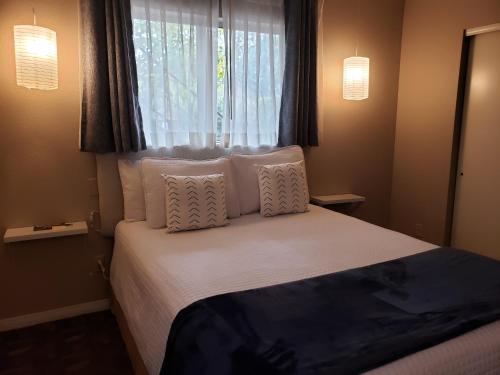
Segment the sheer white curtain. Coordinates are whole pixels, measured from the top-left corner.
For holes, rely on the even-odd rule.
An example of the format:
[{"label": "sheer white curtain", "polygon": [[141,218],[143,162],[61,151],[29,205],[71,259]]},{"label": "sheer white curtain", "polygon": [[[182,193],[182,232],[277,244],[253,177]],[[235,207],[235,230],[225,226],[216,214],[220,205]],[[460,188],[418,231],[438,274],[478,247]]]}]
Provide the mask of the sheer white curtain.
[{"label": "sheer white curtain", "polygon": [[265,145],[273,145],[277,144],[278,125],[281,97],[285,50],[285,37],[283,0],[222,0],[222,9],[225,41],[228,51],[228,82],[225,99],[226,106],[224,114],[224,122],[223,134],[225,146],[244,145],[252,146]]},{"label": "sheer white curtain", "polygon": [[188,145],[198,148],[205,147],[244,145],[276,145],[284,61],[284,25],[283,0],[131,0],[139,89],[139,96],[147,144],[155,148]]},{"label": "sheer white curtain", "polygon": [[216,98],[217,42],[219,5],[217,0],[131,0],[132,14],[139,85],[139,97],[143,118],[145,134],[148,144],[154,147],[171,147],[177,145],[191,145],[195,147],[214,147],[216,142],[216,131],[217,117],[215,104]]}]

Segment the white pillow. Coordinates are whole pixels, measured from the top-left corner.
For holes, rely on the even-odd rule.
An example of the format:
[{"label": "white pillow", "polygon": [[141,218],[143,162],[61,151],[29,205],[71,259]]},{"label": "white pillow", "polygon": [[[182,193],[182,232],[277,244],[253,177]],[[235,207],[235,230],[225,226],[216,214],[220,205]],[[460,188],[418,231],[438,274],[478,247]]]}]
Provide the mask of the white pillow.
[{"label": "white pillow", "polygon": [[[124,220],[130,222],[146,220],[146,213],[144,193],[142,184],[141,161],[138,160],[118,159],[118,168],[122,187],[124,212]],[[146,159],[163,160],[169,160],[170,163],[175,163],[185,161],[184,159],[149,157]]]},{"label": "white pillow", "polygon": [[191,176],[197,176],[213,174],[223,174],[225,179],[226,201],[227,213],[230,218],[239,217],[240,213],[238,197],[234,188],[231,167],[229,159],[223,158],[201,161],[176,159],[172,160],[146,159],[142,159],[142,180],[144,192],[146,212],[146,221],[151,228],[162,228],[166,226],[165,198],[164,178],[160,175]]},{"label": "white pillow", "polygon": [[228,224],[226,206],[224,175],[218,174],[199,176],[174,176],[161,174],[165,180],[165,191],[166,199],[165,203],[166,213],[166,222],[167,232],[171,233],[182,231],[223,226]]},{"label": "white pillow", "polygon": [[260,194],[260,212],[262,216],[273,216],[281,214],[306,212],[308,209],[309,196],[304,165],[304,161],[280,164],[274,165],[263,165],[257,166]]},{"label": "white pillow", "polygon": [[127,221],[142,221],[146,219],[145,203],[144,198],[144,192],[142,186],[141,168],[140,161],[134,161],[123,159],[118,159],[118,168],[123,192],[124,218]]},{"label": "white pillow", "polygon": [[300,146],[290,146],[270,153],[257,155],[239,155],[237,154],[231,155],[231,160],[235,182],[238,191],[239,203],[241,214],[247,214],[259,211],[260,205],[259,185],[258,181],[256,165],[270,165],[303,161],[304,157],[303,152]]}]

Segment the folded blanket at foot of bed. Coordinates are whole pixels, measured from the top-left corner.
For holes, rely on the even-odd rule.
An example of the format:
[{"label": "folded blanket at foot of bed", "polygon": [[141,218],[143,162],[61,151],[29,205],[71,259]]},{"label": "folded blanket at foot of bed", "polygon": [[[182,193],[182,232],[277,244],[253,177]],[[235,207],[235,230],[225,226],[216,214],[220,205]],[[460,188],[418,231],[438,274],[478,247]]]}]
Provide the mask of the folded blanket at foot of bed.
[{"label": "folded blanket at foot of bed", "polygon": [[461,250],[446,248],[439,248],[422,253],[374,265],[268,287],[214,296],[195,302],[178,313],[171,328],[161,373],[171,375],[233,374],[237,375],[298,374],[358,374],[445,341],[500,318],[500,262]]}]

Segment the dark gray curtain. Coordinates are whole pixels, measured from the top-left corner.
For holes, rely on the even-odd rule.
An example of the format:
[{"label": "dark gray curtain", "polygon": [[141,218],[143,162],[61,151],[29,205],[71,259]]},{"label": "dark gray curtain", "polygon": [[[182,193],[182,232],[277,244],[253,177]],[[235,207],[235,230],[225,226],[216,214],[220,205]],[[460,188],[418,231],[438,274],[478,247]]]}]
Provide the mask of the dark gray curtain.
[{"label": "dark gray curtain", "polygon": [[138,98],[138,92],[137,73],[132,35],[132,24],[129,0],[80,0],[80,16],[81,64],[83,79],[81,130],[81,138],[80,147],[82,151],[101,153],[112,152],[128,152],[146,149],[146,144],[142,124],[142,118]]},{"label": "dark gray curtain", "polygon": [[318,146],[317,109],[317,83],[316,79],[317,61],[317,32],[318,12],[316,0],[284,0],[286,45],[285,50],[286,55],[282,96],[280,113],[278,145],[283,146],[295,144],[303,146]]}]

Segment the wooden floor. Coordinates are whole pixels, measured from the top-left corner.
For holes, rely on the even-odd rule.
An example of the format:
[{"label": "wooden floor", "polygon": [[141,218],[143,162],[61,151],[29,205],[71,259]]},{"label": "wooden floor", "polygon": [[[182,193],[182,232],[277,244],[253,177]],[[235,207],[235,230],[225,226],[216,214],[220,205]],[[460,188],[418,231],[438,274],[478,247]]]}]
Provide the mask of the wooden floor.
[{"label": "wooden floor", "polygon": [[132,367],[114,317],[110,311],[106,311],[48,323],[22,329],[0,333],[0,375],[57,374],[132,374]]}]

